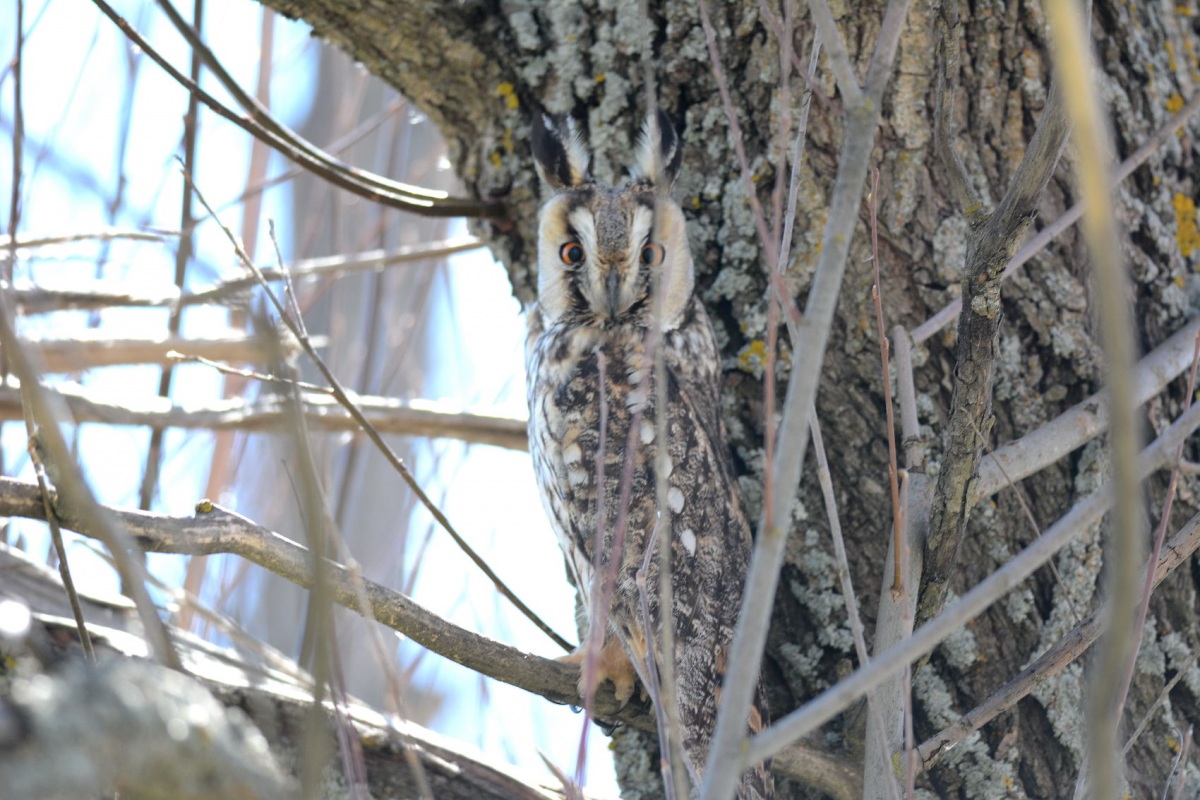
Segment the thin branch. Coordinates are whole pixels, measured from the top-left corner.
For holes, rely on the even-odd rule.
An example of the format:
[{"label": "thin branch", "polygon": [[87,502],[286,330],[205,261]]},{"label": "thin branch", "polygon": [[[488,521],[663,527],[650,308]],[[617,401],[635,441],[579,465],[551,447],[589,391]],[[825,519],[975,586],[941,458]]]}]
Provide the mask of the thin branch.
[{"label": "thin branch", "polygon": [[[1078,659],[1100,637],[1103,621],[1100,611],[1093,611],[1036,659],[985,700],[954,723],[923,742],[918,748],[922,768],[928,770],[945,756],[954,746],[1031,693],[1034,689]],[[1152,574],[1155,586],[1187,562],[1200,545],[1200,514],[1190,520],[1167,544],[1158,559]]]},{"label": "thin branch", "polygon": [[[819,482],[826,509],[838,572],[838,578],[859,665],[865,665],[870,661],[850,573],[850,568],[828,462],[818,419],[814,413],[812,417],[811,434]],[[877,790],[881,782],[889,798],[899,798],[899,791],[894,772],[889,767],[881,772],[870,768],[872,762],[870,746],[864,761],[868,766],[863,770],[860,782]],[[887,727],[878,703],[878,692],[872,692],[867,694],[868,712],[876,725],[868,734],[868,743],[872,732],[878,733],[879,751],[884,752],[890,750],[884,737]],[[861,787],[856,796],[864,796]]]},{"label": "thin branch", "polygon": [[103,281],[91,288],[51,289],[19,284],[11,293],[12,302],[26,316],[68,310],[95,310],[119,307],[144,308],[171,308],[179,302],[180,294],[174,287],[165,287],[159,292],[129,291],[117,287],[115,282]]},{"label": "thin branch", "polygon": [[[871,663],[828,689],[751,741],[737,756],[739,764],[750,764],[769,757],[815,730],[910,663],[932,651],[938,644],[1022,582],[1051,558],[1060,548],[1088,530],[1112,506],[1113,496],[1111,486],[1107,484],[1077,504],[1037,540],[903,641],[876,656]],[[1200,424],[1200,404],[1183,415],[1139,455],[1136,461],[1137,474],[1142,478],[1169,463],[1178,442],[1191,435]]]},{"label": "thin branch", "polygon": [[[66,244],[95,241],[102,242],[121,240],[133,241],[162,242],[169,238],[179,236],[178,232],[152,229],[140,230],[109,229],[101,231],[35,236],[17,236],[14,250],[29,250]],[[7,255],[11,247],[12,238],[8,235],[0,235],[0,255]]]},{"label": "thin branch", "polygon": [[938,44],[935,55],[936,83],[935,118],[935,142],[940,152],[947,193],[956,200],[961,214],[970,222],[982,211],[982,204],[971,185],[954,140],[953,121],[961,52],[959,40],[960,24],[958,4],[955,0],[948,0],[933,11],[938,32]]},{"label": "thin branch", "polygon": [[[184,429],[261,431],[276,431],[284,415],[283,400],[271,394],[252,401],[240,398],[213,401],[208,404],[177,405],[163,398],[105,400],[90,390],[74,384],[56,384],[54,388],[45,390],[62,398],[76,423],[93,422],[115,425],[172,427]],[[526,421],[522,419],[461,412],[452,406],[429,401],[403,401],[393,398],[355,395],[353,399],[373,427],[381,433],[454,439],[524,451],[528,449]],[[328,395],[308,393],[304,397],[305,412],[312,428],[326,432],[356,432],[360,429],[356,420]],[[19,384],[11,379],[5,384],[0,384],[0,420],[20,420]]]},{"label": "thin branch", "polygon": [[[187,273],[194,251],[194,229],[197,221],[194,215],[192,194],[186,181],[181,184],[179,236],[174,255],[174,284],[177,291],[182,292],[187,282]],[[160,472],[164,437],[163,428],[153,428],[146,451],[144,471],[139,489],[139,506],[148,511],[152,506]],[[200,119],[197,94],[189,94],[183,119],[182,168],[187,175],[194,176],[197,171],[197,148]],[[169,362],[161,369],[157,393],[162,398],[170,398],[174,375],[174,362]],[[167,325],[167,336],[178,336],[182,328],[182,308],[174,307],[169,310]],[[199,85],[201,64],[198,53],[193,50],[190,61],[190,82]],[[193,21],[198,31],[204,18],[204,0],[193,0]]]},{"label": "thin branch", "polygon": [[872,178],[872,187],[867,199],[870,225],[873,278],[872,296],[877,325],[877,336],[880,348],[882,389],[885,406],[885,420],[888,443],[888,473],[893,515],[893,581],[891,589],[894,593],[902,593],[905,570],[902,563],[905,548],[903,539],[904,531],[901,519],[897,449],[889,364],[889,344],[885,329],[879,259],[877,216],[877,198],[879,171],[874,168]]},{"label": "thin branch", "polygon": [[1151,721],[1155,712],[1166,700],[1177,684],[1185,677],[1200,657],[1200,651],[1194,651],[1184,663],[1178,667],[1175,674],[1162,688],[1155,700],[1147,710],[1138,725],[1126,741],[1121,752],[1122,757],[1126,756],[1133,745]]},{"label": "thin branch", "polygon": [[[1147,563],[1148,568],[1143,587],[1142,595],[1137,607],[1132,640],[1134,644],[1127,660],[1120,686],[1117,707],[1123,709],[1133,677],[1151,596],[1155,583],[1153,569],[1148,569],[1152,565],[1157,564],[1170,520],[1180,472],[1179,463],[1182,458],[1184,443],[1180,442],[1175,453],[1159,523]],[[1193,357],[1185,397],[1185,411],[1191,406],[1195,391],[1198,363],[1200,359],[1200,332],[1194,341]]]},{"label": "thin branch", "polygon": [[906,466],[910,471],[923,470],[927,454],[921,439],[917,408],[911,348],[912,344],[908,333],[903,326],[897,325],[893,330],[893,342],[897,375],[897,390],[901,414],[901,425],[904,436]]},{"label": "thin branch", "polygon": [[[875,93],[865,98],[845,96],[846,134],[839,161],[839,168],[819,258],[797,340],[793,345],[793,360],[773,470],[775,484],[774,507],[763,514],[774,522],[770,527],[760,523],[737,626],[701,795],[706,800],[725,800],[732,795],[740,773],[738,753],[744,753],[745,724],[754,695],[796,493],[809,436],[810,415],[861,199],[882,107],[881,96],[884,86],[881,81]],[[835,29],[821,32],[825,47],[832,49],[845,47]],[[906,0],[891,0],[887,16],[908,9]],[[809,7],[825,5],[814,0]],[[742,767],[757,761],[742,761]],[[777,723],[760,737],[778,727]]]},{"label": "thin branch", "polygon": [[862,101],[863,93],[842,37],[826,0],[808,0],[809,10],[826,50],[827,56],[845,107],[858,106]]},{"label": "thin branch", "polygon": [[[1058,461],[1071,452],[1107,430],[1109,422],[1109,403],[1106,393],[1098,392],[1021,438],[996,448],[992,457],[981,464],[972,502],[978,502],[1005,487],[1010,482],[1006,475],[1015,483]],[[1185,371],[1191,362],[1195,338],[1200,331],[1200,317],[1196,317],[1140,360],[1129,377],[1135,404],[1141,405],[1162,392],[1165,387]]]},{"label": "thin branch", "polygon": [[27,346],[37,349],[49,374],[75,373],[94,368],[135,364],[173,364],[179,361],[179,354],[237,363],[263,363],[266,355],[261,337],[238,332],[197,337],[185,337],[174,334],[133,338],[115,338],[101,330],[90,329],[78,332],[69,338],[27,340]]},{"label": "thin branch", "polygon": [[[235,91],[251,101],[246,107],[248,118],[230,110],[177,70],[142,37],[104,0],[93,0],[102,13],[117,25],[128,38],[176,81],[215,113],[330,183],[378,203],[424,216],[445,217],[503,217],[504,209],[500,203],[448,197],[445,193],[426,190],[400,183],[344,164],[315,147],[270,118],[269,114],[257,107],[257,101],[239,89]],[[206,62],[211,69],[216,61],[185,23],[180,29],[198,53],[208,55]],[[223,72],[218,65],[214,72],[219,77]]]},{"label": "thin branch", "polygon": [[[293,279],[304,277],[339,277],[357,272],[378,270],[387,267],[439,259],[455,254],[485,248],[485,244],[476,237],[465,236],[436,242],[400,247],[390,250],[381,249],[358,253],[300,260],[285,267]],[[258,278],[252,274],[223,281],[215,287],[181,296],[179,302],[184,305],[226,302],[230,297],[247,292],[258,285]],[[273,267],[260,267],[261,272],[268,282],[282,279],[282,270]]]},{"label": "thin branch", "polygon": [[1086,204],[1082,228],[1094,269],[1101,344],[1105,355],[1106,385],[1112,410],[1108,440],[1113,473],[1114,511],[1104,559],[1110,564],[1107,633],[1090,678],[1088,692],[1088,782],[1096,797],[1115,797],[1122,770],[1118,754],[1119,704],[1124,666],[1135,647],[1133,636],[1139,598],[1139,569],[1145,550],[1141,498],[1134,462],[1139,440],[1131,378],[1136,355],[1134,337],[1135,327],[1130,306],[1131,286],[1122,257],[1121,238],[1111,199],[1109,173],[1113,151],[1105,112],[1091,76],[1096,66],[1090,43],[1089,18],[1074,3],[1060,2],[1047,6],[1056,72],[1066,87],[1066,105],[1075,124],[1075,142],[1078,153],[1080,193]]}]

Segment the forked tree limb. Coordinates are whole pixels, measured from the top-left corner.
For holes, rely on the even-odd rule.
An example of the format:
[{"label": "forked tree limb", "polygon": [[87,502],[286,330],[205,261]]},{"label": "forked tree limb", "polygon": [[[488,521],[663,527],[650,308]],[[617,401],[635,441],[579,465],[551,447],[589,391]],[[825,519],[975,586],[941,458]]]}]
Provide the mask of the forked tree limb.
[{"label": "forked tree limb", "polygon": [[[972,486],[976,479],[984,444],[992,425],[991,404],[998,334],[1001,316],[1000,286],[1005,265],[1011,260],[1035,216],[1037,203],[1055,170],[1069,132],[1061,82],[1056,77],[1035,134],[998,207],[986,214],[968,190],[969,182],[955,151],[948,124],[952,96],[939,99],[938,133],[946,169],[954,178],[969,226],[962,286],[964,307],[959,319],[954,386],[944,437],[945,446],[932,507],[916,613],[916,627],[933,618],[944,603],[972,505]],[[944,69],[957,64],[956,2],[948,0],[950,11],[939,28],[943,39]],[[946,74],[939,77],[939,88],[948,93],[958,75]]]}]

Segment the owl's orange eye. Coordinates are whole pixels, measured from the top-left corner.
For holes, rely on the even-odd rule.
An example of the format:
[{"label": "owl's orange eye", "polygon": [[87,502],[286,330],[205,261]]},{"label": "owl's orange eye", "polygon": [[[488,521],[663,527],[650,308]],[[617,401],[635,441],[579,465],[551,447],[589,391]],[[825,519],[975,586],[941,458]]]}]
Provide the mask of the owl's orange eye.
[{"label": "owl's orange eye", "polygon": [[572,241],[563,245],[560,250],[560,257],[564,264],[575,265],[582,263],[585,259],[585,252],[581,245],[577,242]]},{"label": "owl's orange eye", "polygon": [[642,248],[641,255],[641,263],[648,266],[655,266],[660,265],[663,261],[665,254],[664,248],[660,244],[654,243],[649,243]]}]

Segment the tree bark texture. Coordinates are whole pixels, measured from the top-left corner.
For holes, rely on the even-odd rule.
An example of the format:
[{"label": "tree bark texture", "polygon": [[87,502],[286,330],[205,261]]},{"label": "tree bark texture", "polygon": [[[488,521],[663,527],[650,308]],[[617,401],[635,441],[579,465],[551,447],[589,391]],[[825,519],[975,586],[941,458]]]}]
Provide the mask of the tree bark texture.
[{"label": "tree bark texture", "polygon": [[[417,103],[441,129],[468,192],[506,203],[507,216],[475,225],[508,269],[516,296],[533,300],[539,188],[527,141],[531,118],[543,111],[572,114],[589,130],[596,175],[609,180],[627,168],[646,105],[640,55],[646,30],[636,1],[345,3],[333,0],[265,0],[267,4],[304,22]],[[677,194],[688,213],[700,292],[712,316],[725,359],[725,403],[735,454],[749,501],[759,507],[764,464],[763,373],[767,318],[765,267],[694,3],[648,2],[658,101],[680,130],[685,154]],[[883,302],[889,325],[915,326],[957,296],[968,226],[946,193],[933,135],[936,30],[925,3],[915,3],[909,12],[873,158],[880,170],[879,227]],[[851,555],[851,571],[869,631],[875,616],[888,541],[887,438],[871,292],[870,238],[864,211],[854,241],[817,403]],[[1091,313],[1088,262],[1078,234],[1068,231],[1003,286],[990,446],[1028,433],[1102,386],[1103,370]],[[1046,569],[937,650],[915,681],[917,740],[947,725],[1002,684],[1101,600],[1102,536],[1098,529],[1061,552],[1055,561],[1061,583]],[[994,205],[1023,154],[1049,93],[1047,28],[1039,3],[982,1],[962,6],[962,64],[957,119],[959,152],[979,196]],[[1195,226],[1198,123],[1194,120],[1116,190],[1126,231],[1124,255],[1134,278],[1139,342],[1148,351],[1196,313],[1200,248]],[[942,797],[1070,797],[1085,746],[1083,704],[1085,658],[963,744],[918,784]],[[816,479],[804,478],[775,609],[765,673],[775,717],[787,712],[852,668],[854,657]],[[1200,20],[1193,2],[1180,9],[1106,0],[1095,4],[1092,29],[1119,157],[1129,154],[1192,95],[1200,82]],[[781,97],[778,45],[757,1],[710,4],[759,196],[766,208],[781,165],[776,134],[780,114],[799,115],[802,82],[794,77],[792,97]],[[1047,470],[985,502],[972,513],[949,591],[961,594],[1036,536],[1017,495],[1043,528],[1103,481],[1108,469],[1102,443],[1093,442]],[[1200,642],[1196,595],[1200,573],[1194,566],[1168,579],[1155,595],[1131,694],[1128,732]],[[802,307],[817,257],[842,134],[837,108],[813,102],[787,285]],[[1131,795],[1159,793],[1175,756],[1168,742],[1172,727],[1200,716],[1200,672],[1193,671],[1176,689],[1129,756]],[[951,325],[915,351],[919,420],[936,470],[954,377],[955,334]],[[839,27],[861,76],[877,37],[884,3],[873,1],[836,6]],[[626,729],[615,747],[627,797],[656,797],[656,758],[644,761],[652,740]],[[1041,221],[1056,218],[1075,201],[1070,149],[1039,205]],[[1183,386],[1179,381],[1145,409],[1148,426],[1159,430],[1182,410]],[[818,743],[852,755],[859,748],[853,720],[843,719]],[[795,48],[803,63],[811,46],[813,25],[799,8]],[[1194,514],[1197,484],[1192,476],[1183,480],[1178,520]],[[824,58],[815,78],[826,95],[837,95]],[[783,783],[781,797],[816,796],[804,787]],[[1159,508],[1165,479],[1152,484],[1149,509]],[[786,381],[786,344],[776,378]]]}]

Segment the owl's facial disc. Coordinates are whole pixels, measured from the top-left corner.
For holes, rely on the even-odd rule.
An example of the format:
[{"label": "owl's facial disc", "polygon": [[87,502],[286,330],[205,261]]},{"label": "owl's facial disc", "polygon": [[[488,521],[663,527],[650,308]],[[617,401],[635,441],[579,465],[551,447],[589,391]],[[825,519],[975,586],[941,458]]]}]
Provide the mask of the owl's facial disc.
[{"label": "owl's facial disc", "polygon": [[598,202],[573,209],[568,216],[568,229],[578,240],[586,255],[585,260],[577,265],[574,277],[578,289],[592,312],[611,321],[617,321],[640,301],[646,298],[650,284],[649,263],[643,263],[642,252],[650,234],[653,213],[643,205],[619,201],[615,198],[598,198]]}]

